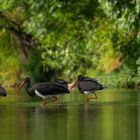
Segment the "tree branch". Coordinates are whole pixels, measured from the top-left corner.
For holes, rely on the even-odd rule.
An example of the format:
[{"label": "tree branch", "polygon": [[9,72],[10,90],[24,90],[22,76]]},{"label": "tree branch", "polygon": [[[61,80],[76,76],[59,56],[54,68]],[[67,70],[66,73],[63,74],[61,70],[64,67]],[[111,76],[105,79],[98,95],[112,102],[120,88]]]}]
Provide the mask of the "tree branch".
[{"label": "tree branch", "polygon": [[8,16],[4,15],[4,13],[0,11],[0,17],[3,22],[2,23],[4,24],[0,24],[0,28],[2,29],[4,28],[10,32],[14,35],[20,40],[21,46],[22,49],[26,58],[28,57],[28,54],[29,50],[35,46],[39,45],[39,42],[36,40],[31,37],[33,37],[32,35],[25,32],[24,31],[24,30],[21,25],[9,18]]}]

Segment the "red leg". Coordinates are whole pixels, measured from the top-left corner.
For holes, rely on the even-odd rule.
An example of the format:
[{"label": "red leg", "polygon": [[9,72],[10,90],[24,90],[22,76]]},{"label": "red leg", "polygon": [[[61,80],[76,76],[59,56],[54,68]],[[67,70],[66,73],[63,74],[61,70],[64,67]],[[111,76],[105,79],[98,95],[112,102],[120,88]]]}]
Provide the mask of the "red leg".
[{"label": "red leg", "polygon": [[60,99],[61,104],[63,99],[63,94]]},{"label": "red leg", "polygon": [[51,96],[55,99],[49,100],[51,101],[46,102],[46,104],[57,100],[59,99],[55,96]]},{"label": "red leg", "polygon": [[86,94],[86,103],[88,103],[90,99],[97,99],[97,97],[96,93],[94,93],[95,97],[88,97]]},{"label": "red leg", "polygon": [[58,100],[58,97],[54,96],[51,96],[56,100]]},{"label": "red leg", "polygon": [[91,99],[97,99],[97,97],[96,93],[94,93],[95,97],[89,97],[89,101]]},{"label": "red leg", "polygon": [[89,99],[89,98],[86,94],[86,105],[88,103]]},{"label": "red leg", "polygon": [[95,96],[96,97],[91,99],[97,99],[97,97],[96,93],[94,93]]},{"label": "red leg", "polygon": [[45,106],[47,103],[47,99],[44,99],[43,105]]},{"label": "red leg", "polygon": [[88,101],[86,101],[86,111],[88,111]]}]

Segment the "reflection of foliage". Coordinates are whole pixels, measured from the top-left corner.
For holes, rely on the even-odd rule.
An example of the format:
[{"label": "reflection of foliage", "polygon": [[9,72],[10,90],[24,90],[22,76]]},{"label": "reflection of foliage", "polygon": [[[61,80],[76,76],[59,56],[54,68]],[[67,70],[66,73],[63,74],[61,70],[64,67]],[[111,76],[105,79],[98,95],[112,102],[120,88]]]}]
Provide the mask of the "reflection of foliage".
[{"label": "reflection of foliage", "polygon": [[[0,28],[7,30],[14,29],[14,37],[16,31],[16,37],[19,40],[21,49],[28,58],[28,62],[25,65],[24,71],[32,76],[36,80],[41,80],[46,79],[45,75],[50,78],[53,77],[65,78],[69,77],[71,79],[80,73],[90,75],[97,75],[97,73],[107,73],[111,77],[107,80],[111,83],[114,79],[117,81],[112,83],[120,84],[131,87],[137,78],[133,78],[139,75],[140,67],[138,63],[140,52],[140,42],[139,27],[140,7],[139,0],[126,1],[116,0],[82,0],[78,1],[70,0],[35,0],[37,1],[29,0],[6,0],[0,3]],[[120,78],[113,78],[119,76]],[[18,45],[13,45],[17,47]],[[113,70],[114,72],[110,74]]]}]

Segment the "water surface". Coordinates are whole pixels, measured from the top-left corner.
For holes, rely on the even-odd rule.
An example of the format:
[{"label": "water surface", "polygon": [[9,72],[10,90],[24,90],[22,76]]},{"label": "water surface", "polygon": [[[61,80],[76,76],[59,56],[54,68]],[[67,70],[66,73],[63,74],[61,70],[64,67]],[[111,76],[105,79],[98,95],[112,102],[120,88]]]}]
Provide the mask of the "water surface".
[{"label": "water surface", "polygon": [[41,103],[42,100],[39,98],[31,98],[26,95],[19,96],[13,91],[8,91],[9,95],[5,98],[0,98],[0,138],[3,140],[66,140],[140,140],[140,90],[105,90],[97,93],[98,99],[96,100],[92,100],[87,107],[85,101],[85,96],[77,92],[64,96],[61,102],[50,103],[46,108]]}]

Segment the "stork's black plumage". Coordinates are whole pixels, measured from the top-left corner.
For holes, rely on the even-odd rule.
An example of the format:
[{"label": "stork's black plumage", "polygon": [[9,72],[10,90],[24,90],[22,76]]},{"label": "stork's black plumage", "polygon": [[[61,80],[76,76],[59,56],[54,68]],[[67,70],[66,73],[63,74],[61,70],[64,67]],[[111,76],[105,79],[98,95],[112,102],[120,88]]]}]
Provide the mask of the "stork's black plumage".
[{"label": "stork's black plumage", "polygon": [[84,77],[80,76],[78,77],[78,81],[77,85],[78,89],[81,93],[88,94],[89,94],[98,90],[102,90],[103,88],[103,87],[96,79],[88,77]]},{"label": "stork's black plumage", "polygon": [[5,89],[1,86],[0,87],[0,96],[4,96],[3,97],[7,96],[7,93]]},{"label": "stork's black plumage", "polygon": [[62,80],[58,80],[54,82],[50,83],[52,82],[36,83],[35,85],[31,86],[30,85],[30,80],[29,78],[25,78],[21,84],[20,85],[18,89],[18,90],[25,84],[26,84],[25,89],[29,96],[35,97],[34,96],[36,95],[44,99],[46,103],[46,98],[51,96],[51,97],[55,98],[55,100],[58,98],[54,96],[59,95],[61,95],[67,93],[69,93],[68,86],[68,85],[67,81]]},{"label": "stork's black plumage", "polygon": [[58,95],[66,93],[69,93],[69,91],[67,87],[67,82],[63,82],[63,84],[61,80],[61,82],[59,81],[52,83],[47,82],[45,83],[38,83],[29,88],[28,90],[31,94],[32,96],[34,92],[36,95],[36,91],[37,91],[43,96],[47,96]]},{"label": "stork's black plumage", "polygon": [[[93,99],[97,99],[97,95],[96,97],[95,91],[100,90],[104,89],[103,88],[103,87],[96,79],[88,77],[85,77],[81,75],[80,74],[77,78],[77,80],[74,85],[75,86],[77,87],[80,92],[87,95],[93,93],[94,93],[96,98]],[[86,101],[89,101],[87,100],[92,99],[86,96]]]}]

